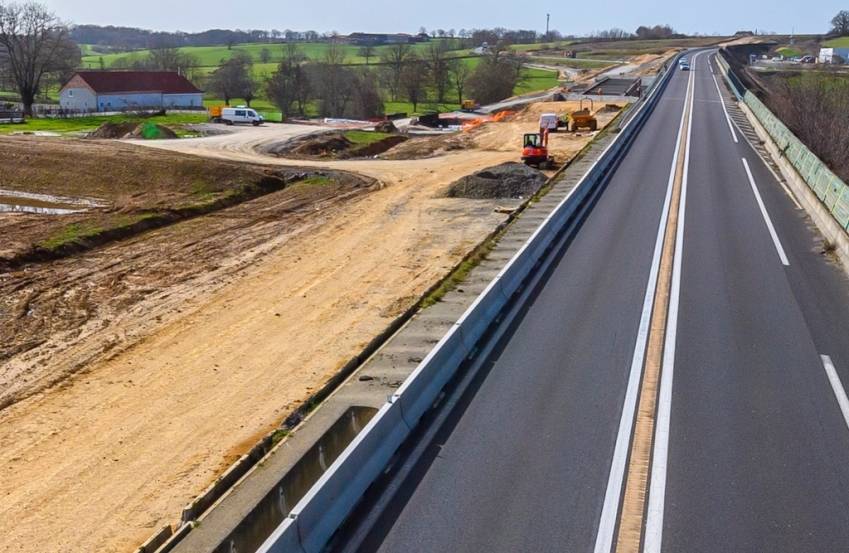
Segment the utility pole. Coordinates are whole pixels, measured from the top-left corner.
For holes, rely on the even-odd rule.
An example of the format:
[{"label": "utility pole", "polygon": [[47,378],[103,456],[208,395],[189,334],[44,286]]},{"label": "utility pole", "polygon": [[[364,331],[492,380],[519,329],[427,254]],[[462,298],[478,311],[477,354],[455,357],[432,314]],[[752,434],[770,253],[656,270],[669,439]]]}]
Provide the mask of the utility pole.
[{"label": "utility pole", "polygon": [[550,36],[549,32],[550,14],[551,13],[547,13],[546,16],[546,31],[545,35],[546,41],[548,41]]}]

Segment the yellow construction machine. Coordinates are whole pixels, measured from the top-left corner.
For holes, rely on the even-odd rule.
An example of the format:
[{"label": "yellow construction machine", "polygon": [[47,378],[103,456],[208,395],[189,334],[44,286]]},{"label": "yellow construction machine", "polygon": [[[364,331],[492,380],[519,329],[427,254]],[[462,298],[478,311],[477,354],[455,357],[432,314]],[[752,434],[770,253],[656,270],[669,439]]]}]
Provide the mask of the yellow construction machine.
[{"label": "yellow construction machine", "polygon": [[598,127],[598,122],[595,116],[593,99],[587,99],[590,105],[589,109],[584,107],[584,99],[581,99],[580,105],[578,110],[574,111],[568,115],[567,126],[569,131],[574,132],[580,129],[588,129],[594,132]]}]

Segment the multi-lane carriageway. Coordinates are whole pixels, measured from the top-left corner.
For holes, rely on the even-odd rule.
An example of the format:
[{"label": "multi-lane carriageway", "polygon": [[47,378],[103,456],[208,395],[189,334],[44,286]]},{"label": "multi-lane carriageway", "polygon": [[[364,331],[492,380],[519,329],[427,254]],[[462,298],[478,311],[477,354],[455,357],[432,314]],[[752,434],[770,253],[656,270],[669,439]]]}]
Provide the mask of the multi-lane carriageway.
[{"label": "multi-lane carriageway", "polygon": [[431,552],[836,552],[849,550],[849,401],[843,386],[849,386],[849,284],[840,269],[826,257],[807,218],[728,117],[724,88],[711,50],[691,55],[692,72],[678,71],[591,212],[463,394],[449,398],[402,460],[369,495],[335,541],[337,551]]}]

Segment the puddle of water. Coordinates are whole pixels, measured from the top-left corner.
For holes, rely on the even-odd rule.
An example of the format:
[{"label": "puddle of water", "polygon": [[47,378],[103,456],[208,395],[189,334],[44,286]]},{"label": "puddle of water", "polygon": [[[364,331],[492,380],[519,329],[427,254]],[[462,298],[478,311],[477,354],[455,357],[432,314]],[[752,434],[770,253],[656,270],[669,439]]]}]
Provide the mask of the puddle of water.
[{"label": "puddle of water", "polygon": [[16,191],[12,190],[0,189],[0,213],[7,212],[12,212],[57,215],[62,215],[81,212],[93,207],[101,207],[105,204],[92,199],[68,197],[64,196]]},{"label": "puddle of water", "polygon": [[226,539],[215,549],[213,553],[229,553],[233,551],[256,551],[265,540],[279,525],[294,506],[307,492],[376,413],[376,409],[365,407],[353,407],[346,411],[305,455],[296,464]]}]

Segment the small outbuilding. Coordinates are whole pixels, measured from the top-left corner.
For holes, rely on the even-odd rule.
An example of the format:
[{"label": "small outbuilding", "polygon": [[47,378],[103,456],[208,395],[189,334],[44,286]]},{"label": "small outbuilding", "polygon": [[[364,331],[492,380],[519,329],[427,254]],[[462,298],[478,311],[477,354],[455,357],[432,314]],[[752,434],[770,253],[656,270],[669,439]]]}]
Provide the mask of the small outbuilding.
[{"label": "small outbuilding", "polygon": [[156,71],[82,71],[75,74],[63,87],[60,92],[60,107],[66,110],[86,112],[102,112],[153,109],[201,109],[203,105],[203,93],[187,79],[176,72]]}]

